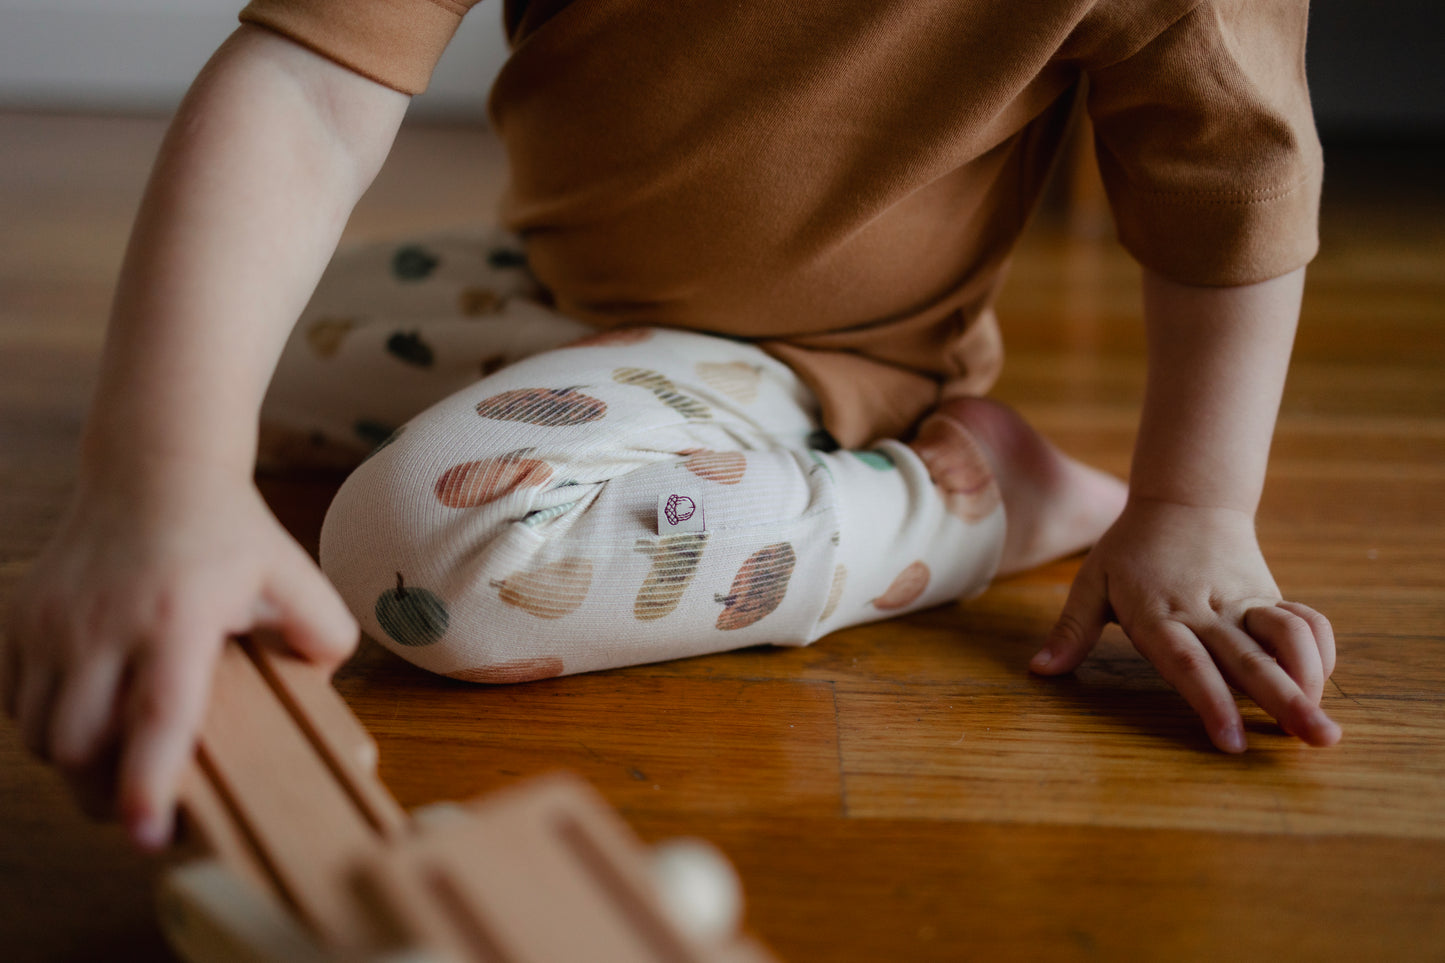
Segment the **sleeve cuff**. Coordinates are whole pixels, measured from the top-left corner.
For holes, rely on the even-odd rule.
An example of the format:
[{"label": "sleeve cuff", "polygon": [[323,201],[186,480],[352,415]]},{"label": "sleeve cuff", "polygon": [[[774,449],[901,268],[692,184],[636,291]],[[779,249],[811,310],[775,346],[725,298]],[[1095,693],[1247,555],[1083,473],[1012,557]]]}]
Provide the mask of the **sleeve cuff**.
[{"label": "sleeve cuff", "polygon": [[472,3],[455,0],[252,0],[240,13],[240,21],[264,26],[368,78],[412,96],[425,91],[436,64]]}]

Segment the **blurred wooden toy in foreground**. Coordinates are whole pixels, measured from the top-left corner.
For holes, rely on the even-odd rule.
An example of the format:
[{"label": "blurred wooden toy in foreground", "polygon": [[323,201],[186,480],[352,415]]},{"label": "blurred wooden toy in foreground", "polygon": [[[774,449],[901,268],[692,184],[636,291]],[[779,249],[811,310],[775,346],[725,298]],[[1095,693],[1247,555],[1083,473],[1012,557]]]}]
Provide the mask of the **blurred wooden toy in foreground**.
[{"label": "blurred wooden toy in foreground", "polygon": [[211,856],[169,871],[159,893],[162,925],[177,952],[194,963],[228,961],[476,961],[482,963],[767,963],[774,959],[760,943],[740,933],[741,895],[735,872],[715,848],[692,839],[645,847],[597,793],[576,777],[559,773],[464,804],[441,804],[405,814],[376,777],[376,745],[321,673],[260,636],[228,644],[218,669],[211,704],[181,795],[184,824]]}]

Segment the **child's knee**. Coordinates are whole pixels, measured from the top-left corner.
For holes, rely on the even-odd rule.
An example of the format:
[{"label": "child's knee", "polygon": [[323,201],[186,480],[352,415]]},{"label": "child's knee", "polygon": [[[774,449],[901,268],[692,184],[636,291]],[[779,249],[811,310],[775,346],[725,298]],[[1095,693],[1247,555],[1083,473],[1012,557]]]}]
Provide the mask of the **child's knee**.
[{"label": "child's knee", "polygon": [[[450,453],[430,445],[411,443],[404,432],[357,468],[342,486],[326,516],[321,535],[321,564],[368,635],[418,666],[441,674],[481,682],[517,682],[560,675],[569,670],[546,631],[521,631],[505,610],[518,587],[499,584],[494,572],[536,569],[548,545],[524,524],[535,501],[524,492],[550,481],[550,471],[542,463],[507,455],[449,465]],[[554,572],[554,584],[533,603],[548,613],[563,611],[584,573],[573,569]]]}]

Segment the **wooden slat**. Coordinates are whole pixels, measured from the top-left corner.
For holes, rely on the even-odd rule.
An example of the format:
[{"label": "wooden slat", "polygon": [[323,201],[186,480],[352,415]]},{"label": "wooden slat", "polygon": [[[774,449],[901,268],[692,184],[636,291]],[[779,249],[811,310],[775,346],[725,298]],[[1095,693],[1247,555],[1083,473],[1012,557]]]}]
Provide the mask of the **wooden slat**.
[{"label": "wooden slat", "polygon": [[376,743],[337,694],[324,674],[285,650],[283,641],[268,633],[258,633],[246,646],[246,651],[276,693],[285,699],[290,716],[304,731],[312,746],[374,831],[385,840],[401,834],[408,825],[408,817],[379,780],[377,774],[378,753]]},{"label": "wooden slat", "polygon": [[343,885],[355,860],[377,846],[379,838],[295,724],[241,647],[230,643],[222,653],[211,703],[201,732],[198,753],[202,769],[246,833],[284,901],[289,903],[326,943],[343,946],[368,932],[365,920],[358,917]]}]

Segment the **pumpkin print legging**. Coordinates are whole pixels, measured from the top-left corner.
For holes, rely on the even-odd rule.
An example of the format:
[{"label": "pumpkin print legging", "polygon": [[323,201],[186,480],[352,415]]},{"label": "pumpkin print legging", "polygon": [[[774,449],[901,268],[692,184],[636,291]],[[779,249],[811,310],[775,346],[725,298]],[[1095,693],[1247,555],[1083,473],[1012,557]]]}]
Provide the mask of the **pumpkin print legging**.
[{"label": "pumpkin print legging", "polygon": [[747,342],[655,327],[598,332],[547,307],[514,238],[494,231],[343,251],[329,268],[283,353],[263,409],[263,458],[290,462],[339,457],[358,462],[329,509],[321,534],[321,564],[369,635],[425,669],[474,682],[513,682],[707,653],[762,643],[802,646],[834,630],[981,592],[996,570],[1005,527],[999,493],[980,456],[978,486],[946,497],[911,450],[893,440],[866,451],[839,450],[819,427],[816,399],[786,366]]}]

